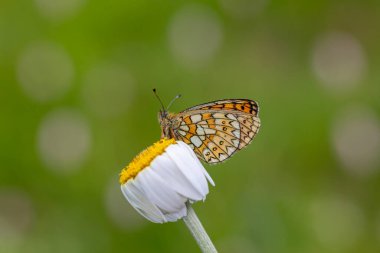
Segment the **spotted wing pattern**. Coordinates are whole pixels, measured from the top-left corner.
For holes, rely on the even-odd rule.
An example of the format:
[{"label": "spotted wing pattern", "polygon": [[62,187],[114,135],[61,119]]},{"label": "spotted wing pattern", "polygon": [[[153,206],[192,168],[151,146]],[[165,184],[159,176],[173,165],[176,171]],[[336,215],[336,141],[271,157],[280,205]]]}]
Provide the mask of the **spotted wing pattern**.
[{"label": "spotted wing pattern", "polygon": [[176,115],[174,119],[178,122],[177,127],[172,129],[176,139],[183,141],[188,144],[201,159],[210,164],[222,162],[233,155],[237,151],[248,145],[252,140],[258,131],[260,126],[260,120],[258,117],[258,107],[257,103],[251,100],[221,100],[213,102],[207,103],[190,108]]}]

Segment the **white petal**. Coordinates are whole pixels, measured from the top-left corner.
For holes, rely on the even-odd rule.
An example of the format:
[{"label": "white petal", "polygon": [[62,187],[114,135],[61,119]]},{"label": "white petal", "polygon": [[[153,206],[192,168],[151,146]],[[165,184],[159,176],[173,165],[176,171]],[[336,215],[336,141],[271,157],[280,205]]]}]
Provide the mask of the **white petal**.
[{"label": "white petal", "polygon": [[186,143],[182,142],[181,142],[177,144],[183,149],[183,154],[184,152],[188,156],[189,164],[192,168],[192,173],[198,176],[198,177],[200,181],[198,182],[202,182],[201,186],[203,191],[203,196],[207,195],[209,191],[207,181],[204,174],[205,172],[207,173],[205,169],[196,156],[194,152]]},{"label": "white petal", "polygon": [[167,220],[172,222],[177,221],[177,220],[182,218],[187,215],[187,210],[186,205],[179,211],[174,213],[166,214],[165,216]]},{"label": "white petal", "polygon": [[202,168],[203,173],[212,186],[215,186],[215,184],[211,177],[203,166],[201,162],[200,162],[198,158],[191,148],[186,144],[180,141],[179,140],[179,145],[185,146],[189,151],[192,155],[199,167]]},{"label": "white petal", "polygon": [[191,199],[199,199],[200,193],[194,185],[185,177],[181,171],[173,161],[167,154],[163,154],[152,162],[150,166],[155,171],[160,175],[162,179],[166,181],[168,186],[169,187],[177,192],[181,195]]},{"label": "white petal", "polygon": [[125,197],[134,208],[143,216],[149,220],[156,223],[162,223],[167,221],[165,217],[159,209],[148,200],[143,192],[137,188],[133,179],[129,181],[121,186],[121,189]]},{"label": "white petal", "polygon": [[175,191],[168,187],[168,182],[163,181],[152,169],[153,168],[148,167],[141,171],[136,178],[140,181],[142,188],[146,194],[147,198],[161,210],[165,213],[175,212],[183,208],[186,199],[182,197]]},{"label": "white petal", "polygon": [[129,193],[136,199],[140,200],[140,202],[134,202],[136,203],[134,207],[135,207],[138,212],[142,214],[149,219],[159,223],[167,222],[167,221],[164,215],[161,210],[148,199],[146,195],[142,190],[137,188],[133,181],[131,187],[129,187]]},{"label": "white petal", "polygon": [[192,154],[188,152],[188,150],[183,148],[182,144],[178,143],[178,145],[173,145],[169,146],[166,150],[166,154],[174,161],[183,174],[191,183],[197,190],[200,194],[195,200],[199,200],[203,199],[208,192],[208,185],[206,180],[203,175],[203,171],[199,168],[199,164],[197,164],[192,156]]},{"label": "white petal", "polygon": [[177,148],[178,146],[170,151],[172,152],[168,152],[168,155],[172,161],[174,161],[181,172],[191,183],[195,189],[199,192],[200,196],[195,200],[198,200],[208,193],[208,189],[207,182],[202,173],[199,173],[199,168],[194,162],[194,160],[188,152],[182,148]]}]

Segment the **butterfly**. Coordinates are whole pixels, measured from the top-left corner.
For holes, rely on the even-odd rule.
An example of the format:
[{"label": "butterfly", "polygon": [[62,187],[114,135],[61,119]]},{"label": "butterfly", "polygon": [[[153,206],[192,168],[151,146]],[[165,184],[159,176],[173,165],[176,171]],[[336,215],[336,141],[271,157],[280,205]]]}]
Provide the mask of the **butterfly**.
[{"label": "butterfly", "polygon": [[[161,128],[161,138],[173,138],[179,141],[183,141],[190,146],[199,158],[207,163],[212,164],[218,163],[224,161],[243,148],[250,144],[260,128],[259,107],[255,101],[247,99],[224,99],[198,105],[187,109],[177,114],[169,113],[163,106],[159,113],[159,121]],[[172,103],[178,96],[170,102],[168,109]],[[154,90],[157,98],[161,101]]]}]

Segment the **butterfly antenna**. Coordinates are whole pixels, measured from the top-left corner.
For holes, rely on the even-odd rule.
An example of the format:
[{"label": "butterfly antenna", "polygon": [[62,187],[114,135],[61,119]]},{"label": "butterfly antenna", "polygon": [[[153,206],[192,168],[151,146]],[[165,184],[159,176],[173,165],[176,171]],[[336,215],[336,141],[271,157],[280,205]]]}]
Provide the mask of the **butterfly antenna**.
[{"label": "butterfly antenna", "polygon": [[169,109],[175,100],[176,100],[181,97],[181,94],[179,94],[175,96],[171,101],[167,107],[166,111],[167,110],[169,110]]},{"label": "butterfly antenna", "polygon": [[161,100],[157,93],[157,91],[154,87],[153,91],[155,95],[159,101],[162,107],[162,111],[165,112],[166,111],[164,105]]}]

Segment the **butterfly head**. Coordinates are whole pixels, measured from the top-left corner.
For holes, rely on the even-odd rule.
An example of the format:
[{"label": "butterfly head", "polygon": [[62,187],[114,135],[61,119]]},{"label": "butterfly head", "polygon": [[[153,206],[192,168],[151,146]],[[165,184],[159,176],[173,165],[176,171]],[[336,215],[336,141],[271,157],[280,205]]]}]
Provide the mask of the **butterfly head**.
[{"label": "butterfly head", "polygon": [[168,110],[175,100],[181,97],[181,95],[178,95],[172,99],[172,100],[166,108],[165,107],[162,102],[157,93],[156,89],[153,89],[153,91],[160,103],[162,108],[159,112],[158,117],[162,132],[161,134],[161,138],[174,138],[173,127],[173,126],[177,124],[175,120],[173,119],[174,114],[168,112]]},{"label": "butterfly head", "polygon": [[161,137],[164,138],[164,137],[168,138],[172,138],[170,131],[172,123],[171,122],[171,118],[169,112],[165,110],[160,110],[158,114],[158,118],[161,128],[162,132],[161,133]]}]

